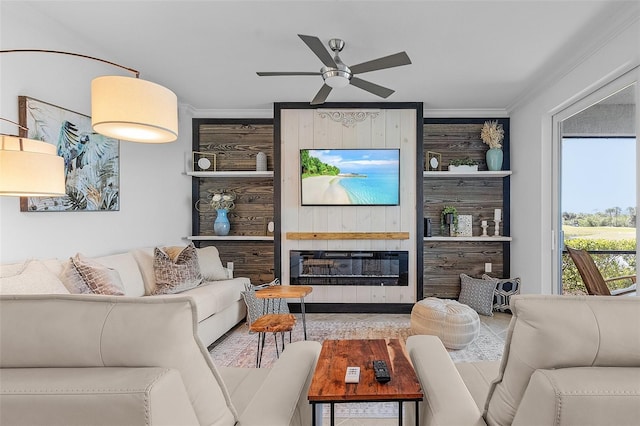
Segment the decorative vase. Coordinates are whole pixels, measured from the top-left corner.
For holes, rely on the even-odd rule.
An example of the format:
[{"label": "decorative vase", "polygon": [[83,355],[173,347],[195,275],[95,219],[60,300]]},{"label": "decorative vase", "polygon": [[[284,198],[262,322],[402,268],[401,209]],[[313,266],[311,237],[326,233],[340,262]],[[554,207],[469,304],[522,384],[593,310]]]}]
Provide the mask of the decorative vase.
[{"label": "decorative vase", "polygon": [[452,213],[449,213],[445,214],[445,223],[448,225],[450,225],[454,223],[454,216]]},{"label": "decorative vase", "polygon": [[498,171],[502,170],[503,157],[503,153],[502,149],[496,148],[490,148],[486,153],[486,158],[487,166],[489,171]]},{"label": "decorative vase", "polygon": [[449,236],[455,236],[456,234],[454,213],[449,213],[445,215],[445,223],[446,223]]},{"label": "decorative vase", "polygon": [[258,152],[256,156],[256,171],[267,171],[267,157],[265,153],[263,152]]},{"label": "decorative vase", "polygon": [[216,209],[217,214],[216,218],[214,222],[214,231],[216,235],[221,236],[225,236],[229,234],[230,228],[230,223],[227,216],[227,209]]}]

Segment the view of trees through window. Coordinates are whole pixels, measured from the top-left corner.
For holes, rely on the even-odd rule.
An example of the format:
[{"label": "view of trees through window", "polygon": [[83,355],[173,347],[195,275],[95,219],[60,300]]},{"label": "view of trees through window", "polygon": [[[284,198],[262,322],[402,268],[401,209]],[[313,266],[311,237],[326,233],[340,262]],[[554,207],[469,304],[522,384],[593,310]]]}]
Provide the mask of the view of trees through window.
[{"label": "view of trees through window", "polygon": [[[635,164],[636,160],[636,138],[562,138],[562,227],[565,243],[573,248],[584,249],[591,252],[598,267],[605,278],[636,274],[636,178]],[[568,294],[587,294],[584,285],[571,259],[564,254],[562,269],[563,293]],[[628,281],[620,281],[611,286],[612,289],[626,287],[632,283]]]}]

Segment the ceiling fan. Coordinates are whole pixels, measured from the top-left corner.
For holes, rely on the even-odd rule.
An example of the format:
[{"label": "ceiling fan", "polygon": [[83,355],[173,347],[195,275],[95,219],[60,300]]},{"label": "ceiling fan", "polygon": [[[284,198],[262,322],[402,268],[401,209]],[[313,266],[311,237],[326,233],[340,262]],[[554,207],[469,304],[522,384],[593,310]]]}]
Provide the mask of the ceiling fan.
[{"label": "ceiling fan", "polygon": [[392,94],[394,90],[372,83],[355,76],[357,74],[412,64],[406,52],[401,52],[351,66],[345,65],[340,58],[339,54],[345,46],[345,41],[336,38],[329,40],[328,44],[334,56],[326,49],[318,37],[298,34],[303,41],[324,64],[319,72],[257,72],[257,76],[298,76],[321,75],[324,81],[323,85],[311,102],[311,106],[324,103],[333,88],[343,88],[350,84],[385,99]]}]

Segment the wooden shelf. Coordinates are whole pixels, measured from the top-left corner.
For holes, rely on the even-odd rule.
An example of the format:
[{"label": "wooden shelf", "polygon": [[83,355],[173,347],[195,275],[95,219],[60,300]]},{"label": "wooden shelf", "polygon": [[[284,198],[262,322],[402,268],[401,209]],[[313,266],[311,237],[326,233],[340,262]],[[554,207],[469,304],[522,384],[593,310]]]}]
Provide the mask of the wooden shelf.
[{"label": "wooden shelf", "polygon": [[409,239],[409,232],[342,232],[288,232],[285,237],[290,240],[400,240]]},{"label": "wooden shelf", "polygon": [[512,237],[504,236],[489,236],[485,237],[479,236],[474,236],[470,237],[423,237],[424,241],[442,241],[465,242],[507,242],[512,241]]},{"label": "wooden shelf", "polygon": [[505,177],[511,175],[513,171],[507,170],[501,171],[489,171],[467,172],[460,172],[438,171],[423,171],[423,177],[453,178],[467,177],[470,178],[497,177]]},{"label": "wooden shelf", "polygon": [[210,171],[188,171],[186,174],[190,176],[203,178],[212,177],[218,177],[222,178],[227,177],[250,177],[254,178],[256,177],[273,178],[275,172],[271,171]]},{"label": "wooden shelf", "polygon": [[187,239],[193,241],[217,241],[215,240],[224,241],[272,241],[274,240],[273,236],[188,236]]}]

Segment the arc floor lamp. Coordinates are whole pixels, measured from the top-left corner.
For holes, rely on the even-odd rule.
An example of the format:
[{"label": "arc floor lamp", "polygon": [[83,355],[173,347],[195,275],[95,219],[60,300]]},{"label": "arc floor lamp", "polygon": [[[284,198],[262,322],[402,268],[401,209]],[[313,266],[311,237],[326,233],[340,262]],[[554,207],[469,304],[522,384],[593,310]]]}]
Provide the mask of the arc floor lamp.
[{"label": "arc floor lamp", "polygon": [[[177,97],[172,91],[160,85],[139,78],[139,71],[102,59],[86,55],[62,51],[34,49],[0,50],[0,53],[45,53],[71,55],[101,62],[124,69],[135,74],[135,77],[113,76],[104,76],[93,79],[91,86],[91,114],[93,130],[106,136],[121,140],[146,143],[163,143],[175,141],[178,135]],[[64,173],[64,163],[62,158],[58,156],[54,145],[48,143],[10,135],[1,135],[0,148],[0,196],[56,196],[65,194]],[[2,119],[21,127],[22,131],[29,130],[10,120]]]}]

